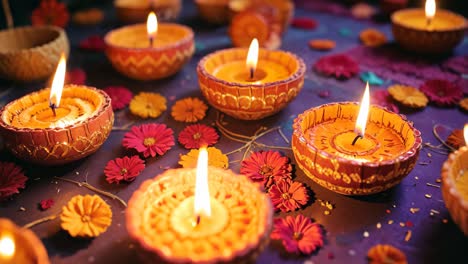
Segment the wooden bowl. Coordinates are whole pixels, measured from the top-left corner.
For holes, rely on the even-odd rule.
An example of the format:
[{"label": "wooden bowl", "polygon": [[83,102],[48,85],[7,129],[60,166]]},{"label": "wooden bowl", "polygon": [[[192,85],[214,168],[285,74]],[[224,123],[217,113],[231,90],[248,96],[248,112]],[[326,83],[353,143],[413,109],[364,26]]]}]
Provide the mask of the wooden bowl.
[{"label": "wooden bowl", "polygon": [[465,18],[452,12],[445,10],[437,10],[436,14],[432,22],[433,26],[426,26],[424,9],[404,9],[393,13],[391,17],[393,35],[395,39],[403,48],[413,52],[424,53],[431,53],[436,54],[449,52],[457,46],[461,41],[467,28],[467,23]]},{"label": "wooden bowl", "polygon": [[[121,22],[128,24],[132,24],[146,22],[148,15],[151,11],[155,12],[159,21],[173,21],[177,19],[181,11],[182,6],[181,4],[181,0],[158,0],[154,1],[144,0],[114,0],[114,6],[116,11],[117,17]],[[153,3],[151,6],[151,2]]]},{"label": "wooden bowl", "polygon": [[229,11],[228,6],[229,0],[195,0],[198,12],[201,18],[207,22],[213,24],[226,24],[229,20]]},{"label": "wooden bowl", "polygon": [[63,51],[67,56],[69,52],[69,42],[65,31],[61,28],[53,26],[44,26],[32,27],[28,26],[0,31],[0,76],[6,79],[25,82],[43,80],[52,75],[56,68],[61,54]]},{"label": "wooden bowl", "polygon": [[[442,179],[442,195],[446,206],[453,220],[460,228],[467,237],[468,235],[468,182],[466,178],[468,169],[468,147],[463,147],[449,155],[442,167],[441,173]],[[464,176],[464,185],[461,185],[460,178]]]},{"label": "wooden bowl", "polygon": [[301,90],[304,83],[304,76],[306,67],[302,59],[292,53],[283,51],[272,51],[260,49],[258,67],[265,65],[266,70],[275,68],[284,71],[284,76],[277,77],[273,75],[267,76],[263,79],[257,82],[243,82],[224,78],[220,78],[217,74],[220,68],[233,63],[238,63],[243,69],[245,62],[247,49],[239,48],[232,48],[218,51],[208,55],[201,59],[197,67],[198,80],[202,93],[210,104],[220,111],[237,119],[250,120],[258,120],[274,114],[278,112],[285,107],[294,99]]},{"label": "wooden bowl", "polygon": [[112,129],[114,118],[110,97],[102,91],[92,87],[68,85],[64,87],[60,106],[57,110],[57,116],[62,116],[58,122],[50,122],[53,116],[49,106],[49,99],[50,89],[44,89],[24,96],[6,105],[0,112],[0,133],[5,139],[5,148],[10,150],[16,157],[30,162],[43,165],[58,165],[81,159],[95,152],[106,140]]},{"label": "wooden bowl", "polygon": [[158,33],[154,41],[154,46],[150,48],[146,30],[146,24],[141,24],[126,26],[112,31],[105,35],[106,50],[106,54],[109,60],[115,69],[122,74],[130,78],[138,80],[155,80],[164,78],[172,75],[178,72],[191,58],[195,50],[194,39],[194,34],[191,28],[182,25],[169,23],[161,23],[158,27]]},{"label": "wooden bowl", "polygon": [[415,166],[422,143],[421,134],[404,116],[396,114],[378,106],[371,106],[366,131],[365,139],[361,139],[356,142],[356,146],[350,146],[355,135],[354,126],[358,112],[359,104],[351,102],[342,102],[327,104],[307,110],[298,116],[293,124],[292,149],[298,166],[306,175],[320,185],[335,192],[347,195],[366,195],[380,192],[388,189],[399,183]]}]

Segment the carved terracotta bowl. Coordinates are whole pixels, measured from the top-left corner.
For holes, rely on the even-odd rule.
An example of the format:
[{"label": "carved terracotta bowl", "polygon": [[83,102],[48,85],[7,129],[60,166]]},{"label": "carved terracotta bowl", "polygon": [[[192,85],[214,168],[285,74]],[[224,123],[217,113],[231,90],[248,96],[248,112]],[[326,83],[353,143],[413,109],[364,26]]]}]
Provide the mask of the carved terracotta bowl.
[{"label": "carved terracotta bowl", "polygon": [[377,106],[371,106],[364,138],[356,141],[355,145],[351,144],[355,137],[354,128],[359,106],[357,103],[349,102],[327,104],[307,110],[296,118],[293,125],[292,148],[297,164],[306,175],[320,185],[335,192],[348,195],[366,195],[380,192],[388,189],[399,183],[415,166],[421,146],[421,133],[404,117]]},{"label": "carved terracotta bowl", "polygon": [[[155,12],[158,18],[158,21],[172,21],[177,19],[182,9],[181,0],[159,0],[155,1],[143,0],[115,0],[114,2],[117,18],[122,22],[130,24],[146,22],[148,14],[152,11]],[[153,3],[152,5],[149,3]]]},{"label": "carved terracotta bowl", "polygon": [[224,24],[228,22],[229,18],[229,7],[228,9],[229,0],[195,0],[198,12],[201,18],[207,22],[214,24]]},{"label": "carved terracotta bowl", "polygon": [[63,91],[60,107],[56,109],[56,117],[49,107],[49,99],[50,89],[44,89],[24,96],[6,105],[0,112],[0,134],[4,137],[5,147],[19,158],[31,162],[44,165],[54,165],[63,164],[83,158],[93,153],[105,142],[111,131],[114,119],[110,97],[102,91],[92,87],[72,85],[66,85]]}]

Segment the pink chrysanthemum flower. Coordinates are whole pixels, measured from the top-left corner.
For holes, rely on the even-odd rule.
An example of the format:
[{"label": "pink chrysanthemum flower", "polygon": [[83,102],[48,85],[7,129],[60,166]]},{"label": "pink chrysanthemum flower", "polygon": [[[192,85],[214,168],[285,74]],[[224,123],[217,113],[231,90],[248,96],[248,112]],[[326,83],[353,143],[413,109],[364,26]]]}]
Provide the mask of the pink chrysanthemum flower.
[{"label": "pink chrysanthemum flower", "polygon": [[55,203],[53,199],[45,199],[41,201],[40,201],[39,205],[41,210],[45,211],[46,210],[52,207]]},{"label": "pink chrysanthemum flower", "polygon": [[178,140],[186,149],[190,149],[211,146],[218,142],[219,136],[214,128],[206,125],[200,124],[196,124],[194,125],[190,125],[186,127],[181,131],[179,135]]},{"label": "pink chrysanthemum flower", "polygon": [[46,25],[53,25],[58,26],[64,28],[67,24],[69,20],[69,13],[64,3],[58,2],[55,0],[41,0],[39,7],[32,11],[31,20],[33,26]]},{"label": "pink chrysanthemum flower", "polygon": [[22,168],[13,163],[9,162],[0,162],[0,200],[1,200],[19,192],[19,188],[25,188],[25,183],[28,178],[24,174]]},{"label": "pink chrysanthemum flower", "polygon": [[463,97],[463,89],[459,86],[448,81],[439,79],[434,79],[427,81],[421,85],[420,89],[429,99],[431,101],[441,106],[451,106],[457,104]]},{"label": "pink chrysanthemum flower", "polygon": [[280,180],[285,179],[289,179],[293,176],[291,174],[292,168],[288,158],[283,156],[277,151],[273,151],[260,151],[252,153],[247,159],[243,160],[241,164],[240,173],[248,177],[255,182],[261,182],[267,189],[273,184]]},{"label": "pink chrysanthemum flower", "polygon": [[288,252],[293,253],[311,254],[319,248],[323,246],[323,231],[319,224],[312,222],[311,219],[300,214],[295,217],[291,216],[287,216],[286,218],[276,218],[274,221],[274,229],[271,234],[271,238],[275,240],[282,240],[282,244]]},{"label": "pink chrysanthemum flower", "polygon": [[392,97],[387,90],[374,90],[372,93],[371,99],[371,103],[374,104],[378,105],[396,113],[399,113],[399,109],[397,105],[395,103]]},{"label": "pink chrysanthemum flower", "polygon": [[109,86],[103,89],[103,91],[107,93],[111,99],[111,103],[113,111],[119,110],[129,105],[130,102],[133,96],[133,94],[130,90],[125,87],[121,86]]},{"label": "pink chrysanthemum flower", "polygon": [[273,185],[272,185],[268,191],[268,193],[274,206],[275,210],[280,210],[283,212],[293,211],[308,203],[309,198],[307,190],[302,183],[293,181],[288,179],[278,181]]},{"label": "pink chrysanthemum flower", "polygon": [[318,72],[325,75],[330,76],[334,76],[339,79],[347,79],[352,77],[359,72],[359,67],[357,63],[350,57],[344,54],[335,54],[333,55],[323,56],[314,64],[313,68]]},{"label": "pink chrysanthemum flower", "polygon": [[142,153],[145,158],[150,157],[154,157],[157,155],[164,155],[175,143],[172,129],[167,127],[165,124],[160,124],[155,123],[151,124],[144,124],[140,126],[132,126],[131,131],[126,133],[123,139],[122,144],[125,148],[130,149],[135,149],[137,152]]},{"label": "pink chrysanthemum flower", "polygon": [[120,181],[125,181],[129,182],[134,180],[144,169],[145,165],[144,161],[137,156],[133,156],[129,157],[126,156],[122,158],[117,158],[108,162],[104,170],[104,173],[106,177],[106,181],[109,183],[120,183]]}]

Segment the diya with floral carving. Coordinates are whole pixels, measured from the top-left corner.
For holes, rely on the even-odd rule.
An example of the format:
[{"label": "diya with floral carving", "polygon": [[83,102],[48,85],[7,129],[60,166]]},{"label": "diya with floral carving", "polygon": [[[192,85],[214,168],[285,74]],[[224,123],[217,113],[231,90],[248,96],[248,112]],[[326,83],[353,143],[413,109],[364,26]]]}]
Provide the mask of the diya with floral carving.
[{"label": "diya with floral carving", "polygon": [[39,238],[30,230],[26,228],[21,228],[17,226],[11,221],[5,218],[0,218],[0,263],[5,264],[46,264],[50,263],[46,249]]},{"label": "diya with floral carving", "polygon": [[198,80],[202,93],[211,105],[222,112],[236,118],[246,120],[257,120],[274,114],[278,112],[297,96],[303,86],[306,67],[302,59],[292,53],[283,51],[271,51],[263,49],[258,50],[258,42],[254,39],[249,49],[236,48],[221,50],[208,55],[201,59],[197,67]]},{"label": "diya with floral carving", "polygon": [[327,104],[307,110],[296,118],[293,125],[292,148],[297,163],[307,176],[322,186],[338,193],[349,195],[366,195],[384,191],[399,183],[415,166],[422,143],[421,134],[404,116],[394,113],[379,106],[369,106],[369,92],[367,86],[360,108],[358,103],[344,102]]},{"label": "diya with floral carving", "polygon": [[180,13],[182,7],[181,0],[115,0],[114,4],[117,16],[120,21],[131,24],[144,22],[149,12],[155,12],[161,21],[169,21],[177,19]]},{"label": "diya with floral carving", "polygon": [[48,165],[62,164],[77,160],[92,154],[102,145],[109,135],[113,125],[114,117],[109,96],[104,92],[95,88],[79,85],[71,85],[63,86],[66,64],[64,55],[62,55],[51,89],[45,89],[28,94],[6,105],[0,112],[0,133],[4,138],[6,147],[17,157],[37,164]]},{"label": "diya with floral carving", "polygon": [[171,23],[158,23],[154,13],[150,13],[148,17],[147,24],[139,24],[127,26],[114,30],[106,34],[105,38],[106,48],[106,54],[109,60],[115,69],[122,74],[130,78],[140,80],[155,80],[164,78],[172,75],[179,71],[191,58],[195,50],[194,41],[194,34],[191,28],[182,25]]},{"label": "diya with floral carving", "polygon": [[[441,170],[442,182],[442,195],[446,206],[453,220],[460,228],[467,237],[468,235],[468,146],[463,146],[450,155],[443,165]],[[468,124],[465,124],[464,131],[465,144],[468,144]]]},{"label": "diya with floral carving", "polygon": [[231,171],[212,167],[208,167],[208,155],[205,149],[200,149],[197,169],[175,169],[167,170],[156,178],[145,181],[134,193],[129,201],[126,213],[126,224],[130,237],[138,242],[141,249],[142,257],[149,262],[156,263],[241,263],[254,259],[267,244],[272,227],[272,220],[273,210],[269,198],[252,182],[246,177],[239,176]]},{"label": "diya with floral carving", "polygon": [[425,10],[416,8],[412,9],[404,9],[393,13],[391,17],[392,25],[392,30],[395,40],[404,48],[411,51],[426,53],[442,53],[449,52],[459,44],[463,37],[468,25],[466,19],[462,16],[449,11],[440,9],[436,11],[436,7],[435,0],[426,0]]}]

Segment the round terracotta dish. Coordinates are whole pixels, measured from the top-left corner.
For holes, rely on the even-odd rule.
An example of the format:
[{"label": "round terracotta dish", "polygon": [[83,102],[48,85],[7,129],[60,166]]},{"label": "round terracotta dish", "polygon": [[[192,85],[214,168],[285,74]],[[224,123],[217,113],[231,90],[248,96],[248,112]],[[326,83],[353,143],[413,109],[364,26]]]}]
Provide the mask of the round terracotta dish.
[{"label": "round terracotta dish", "polygon": [[146,22],[148,14],[152,11],[156,13],[159,21],[172,21],[177,19],[181,11],[182,6],[181,4],[181,0],[115,0],[114,5],[116,10],[117,18],[122,22],[128,24],[132,24]]},{"label": "round terracotta dish", "polygon": [[403,48],[413,52],[424,53],[431,53],[436,54],[449,52],[457,46],[461,41],[467,28],[467,23],[465,18],[452,12],[445,10],[437,10],[436,14],[432,21],[432,25],[426,26],[425,13],[423,9],[403,9],[393,13],[391,17],[393,35],[395,39]]},{"label": "round terracotta dish", "polygon": [[60,107],[56,109],[58,116],[63,116],[59,121],[50,122],[53,117],[52,113],[48,106],[50,89],[44,89],[24,96],[6,105],[0,112],[0,134],[5,138],[5,148],[10,150],[16,157],[30,162],[43,165],[58,165],[81,159],[95,152],[106,140],[112,129],[114,118],[110,97],[102,91],[92,87],[72,85],[66,85],[63,90]]},{"label": "round terracotta dish", "polygon": [[228,9],[229,0],[195,0],[198,12],[201,18],[207,22],[213,24],[224,24],[228,22],[229,18],[229,7]]},{"label": "round terracotta dish", "polygon": [[232,48],[218,51],[210,54],[201,59],[197,67],[198,80],[202,93],[210,104],[221,112],[238,119],[249,120],[258,120],[272,115],[278,112],[288,105],[297,95],[301,90],[303,86],[306,67],[302,59],[291,53],[283,51],[272,51],[260,49],[258,61],[259,68],[264,63],[271,63],[281,67],[286,71],[285,76],[277,79],[273,76],[269,80],[249,83],[233,81],[227,81],[216,76],[217,70],[227,64],[235,62],[244,63],[246,58],[247,49],[239,48]]},{"label": "round terracotta dish", "polygon": [[398,184],[415,166],[422,143],[421,135],[404,116],[396,114],[378,106],[371,106],[366,131],[365,139],[358,140],[356,146],[351,146],[351,142],[355,136],[354,130],[359,104],[352,102],[343,102],[322,105],[305,111],[296,118],[293,124],[292,149],[298,166],[306,175],[320,185],[335,192],[347,195],[367,195],[384,191]]},{"label": "round terracotta dish", "polygon": [[451,154],[443,165],[441,173],[442,177],[442,195],[446,206],[453,220],[460,228],[467,237],[468,235],[468,147],[463,147]]},{"label": "round terracotta dish", "polygon": [[64,30],[58,27],[52,26],[29,27],[21,27],[0,31],[0,76],[6,79],[25,82],[43,80],[52,75],[55,70],[62,52],[68,55],[69,51],[69,44],[67,36]]}]

